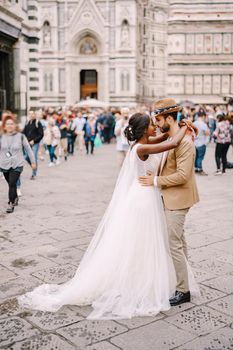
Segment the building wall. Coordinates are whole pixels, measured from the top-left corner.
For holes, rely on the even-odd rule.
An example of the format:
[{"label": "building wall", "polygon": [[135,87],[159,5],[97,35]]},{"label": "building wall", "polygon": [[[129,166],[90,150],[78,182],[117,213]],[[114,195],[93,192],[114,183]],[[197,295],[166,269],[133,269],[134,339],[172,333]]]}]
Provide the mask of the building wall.
[{"label": "building wall", "polygon": [[38,83],[39,75],[38,62],[38,31],[36,14],[38,13],[37,2],[36,0],[19,0],[18,2],[5,0],[0,5],[0,51],[3,53],[6,48],[4,42],[8,40],[8,51],[11,57],[9,68],[10,94],[6,100],[1,99],[1,109],[7,108],[17,113],[19,116],[26,115],[28,107],[36,108],[39,106]]},{"label": "building wall", "polygon": [[[21,115],[25,114],[28,108],[38,108],[42,106],[56,106],[76,103],[80,97],[80,73],[82,69],[96,69],[98,74],[98,98],[113,105],[135,105],[139,103],[146,103],[170,95],[179,100],[191,100],[198,103],[223,103],[223,96],[233,95],[233,13],[232,0],[195,0],[191,2],[187,0],[137,0],[60,0],[26,0],[10,1],[6,0],[0,6],[0,52],[7,50],[3,40],[8,40],[8,50],[12,58],[9,73],[12,84],[10,96],[10,107]],[[90,37],[97,49],[94,54],[83,54],[80,49],[86,37]]]},{"label": "building wall", "polygon": [[233,94],[233,10],[232,1],[201,1],[197,0],[190,2],[183,0],[180,2],[171,0],[168,27],[168,94],[175,97],[179,100],[191,100],[197,103],[223,103],[223,96]]}]

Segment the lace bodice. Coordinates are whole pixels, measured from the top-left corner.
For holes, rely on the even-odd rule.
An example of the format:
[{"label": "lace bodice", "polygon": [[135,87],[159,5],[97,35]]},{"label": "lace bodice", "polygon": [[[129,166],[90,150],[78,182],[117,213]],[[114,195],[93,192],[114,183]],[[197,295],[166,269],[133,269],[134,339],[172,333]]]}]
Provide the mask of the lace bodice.
[{"label": "lace bodice", "polygon": [[142,161],[139,157],[137,153],[137,149],[140,145],[141,144],[136,144],[131,150],[131,162],[134,162],[135,169],[137,173],[137,177],[140,176],[146,175],[147,173],[147,171],[151,171],[155,174],[157,174],[157,170],[159,165],[162,154],[155,154],[149,155],[148,159],[146,161]]}]

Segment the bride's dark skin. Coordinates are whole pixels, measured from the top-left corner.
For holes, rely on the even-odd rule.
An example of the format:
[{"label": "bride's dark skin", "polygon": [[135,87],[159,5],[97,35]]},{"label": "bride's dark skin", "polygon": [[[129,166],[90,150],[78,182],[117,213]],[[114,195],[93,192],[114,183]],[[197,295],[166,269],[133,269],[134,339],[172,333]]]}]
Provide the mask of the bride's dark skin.
[{"label": "bride's dark skin", "polygon": [[150,123],[148,128],[145,132],[143,136],[139,139],[137,143],[141,144],[137,149],[137,153],[140,159],[143,161],[147,160],[148,156],[151,154],[155,154],[170,150],[177,147],[184,137],[187,131],[188,127],[186,124],[180,127],[179,131],[177,132],[171,140],[167,140],[169,134],[165,133],[157,136],[155,136],[155,132],[157,127],[154,123],[152,119],[150,119]]}]

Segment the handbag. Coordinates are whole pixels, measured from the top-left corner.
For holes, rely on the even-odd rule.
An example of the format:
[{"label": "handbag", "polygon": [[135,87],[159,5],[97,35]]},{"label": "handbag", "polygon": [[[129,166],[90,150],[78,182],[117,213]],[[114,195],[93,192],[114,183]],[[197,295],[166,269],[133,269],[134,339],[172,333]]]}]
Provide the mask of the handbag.
[{"label": "handbag", "polygon": [[99,136],[100,135],[97,135],[94,141],[95,148],[100,148],[102,146],[102,142]]}]

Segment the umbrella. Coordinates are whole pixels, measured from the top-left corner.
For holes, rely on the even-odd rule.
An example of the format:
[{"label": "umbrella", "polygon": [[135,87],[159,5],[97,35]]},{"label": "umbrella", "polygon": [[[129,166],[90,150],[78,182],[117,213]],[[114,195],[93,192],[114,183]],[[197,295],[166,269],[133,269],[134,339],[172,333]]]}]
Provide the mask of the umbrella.
[{"label": "umbrella", "polygon": [[188,107],[191,108],[195,108],[195,103],[192,103],[194,102],[187,100],[183,100],[185,101],[181,101],[180,104],[182,106],[188,108]]},{"label": "umbrella", "polygon": [[108,103],[107,102],[99,101],[100,100],[90,98],[90,99],[83,100],[77,103],[76,103],[75,107],[92,108],[106,108],[108,107]]}]

